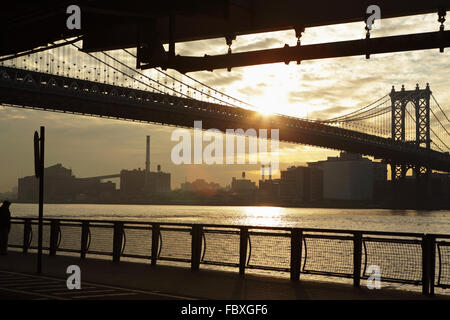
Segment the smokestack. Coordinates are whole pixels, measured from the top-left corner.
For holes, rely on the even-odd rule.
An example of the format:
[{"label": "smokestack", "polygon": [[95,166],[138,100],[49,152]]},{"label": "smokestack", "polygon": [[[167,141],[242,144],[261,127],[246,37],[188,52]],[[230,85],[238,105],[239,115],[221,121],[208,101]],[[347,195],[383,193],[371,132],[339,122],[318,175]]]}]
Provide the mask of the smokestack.
[{"label": "smokestack", "polygon": [[269,166],[269,180],[272,180],[272,168],[270,163]]},{"label": "smokestack", "polygon": [[261,172],[262,177],[262,181],[264,181],[265,177],[265,167],[266,166],[262,165]]},{"label": "smokestack", "polygon": [[148,174],[150,171],[150,136],[147,136],[146,139],[146,171]]}]

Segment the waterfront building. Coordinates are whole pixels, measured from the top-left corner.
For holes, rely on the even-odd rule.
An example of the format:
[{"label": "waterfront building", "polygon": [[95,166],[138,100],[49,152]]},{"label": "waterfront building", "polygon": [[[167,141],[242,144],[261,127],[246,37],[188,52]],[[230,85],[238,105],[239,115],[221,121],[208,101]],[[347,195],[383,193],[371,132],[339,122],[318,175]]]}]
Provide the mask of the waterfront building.
[{"label": "waterfront building", "polygon": [[330,157],[326,160],[312,163],[307,163],[309,167],[323,170],[323,198],[329,200],[372,201],[377,193],[375,190],[379,190],[386,186],[387,176],[387,167],[386,163],[380,162],[374,162],[369,159],[365,158],[358,154],[353,154],[342,151],[339,157]]},{"label": "waterfront building", "polygon": [[323,175],[321,169],[301,166],[293,166],[284,171],[281,171],[280,192],[280,196],[281,200],[291,202],[303,202],[301,203],[319,201],[322,199],[323,187]]}]

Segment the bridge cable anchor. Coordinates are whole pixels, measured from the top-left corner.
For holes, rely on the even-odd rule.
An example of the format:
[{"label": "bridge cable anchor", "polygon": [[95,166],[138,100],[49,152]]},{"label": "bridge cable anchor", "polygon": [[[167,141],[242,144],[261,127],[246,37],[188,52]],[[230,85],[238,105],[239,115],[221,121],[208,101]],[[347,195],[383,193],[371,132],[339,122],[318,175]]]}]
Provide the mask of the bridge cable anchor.
[{"label": "bridge cable anchor", "polygon": [[364,17],[366,35],[365,40],[366,38],[366,49],[367,51],[366,56],[365,54],[366,59],[370,59],[370,39],[371,35],[370,32],[372,28],[372,27],[369,23],[370,14],[366,12],[365,15],[365,19]]},{"label": "bridge cable anchor", "polygon": [[[440,8],[438,12],[438,20],[437,20],[440,24],[439,33],[440,31],[440,37],[442,37],[445,29],[445,25],[444,24],[446,20],[445,18],[446,16],[446,12],[445,8]],[[444,47],[440,47],[440,53],[443,53],[444,51]]]},{"label": "bridge cable anchor", "polygon": [[[303,26],[297,26],[293,29],[295,30],[295,35],[297,39],[297,47],[298,49],[301,45],[301,39],[302,35],[305,31],[305,27]],[[297,65],[299,65],[301,64],[301,60],[297,60]]]},{"label": "bridge cable anchor", "polygon": [[[284,46],[284,50],[285,48],[287,53],[288,52],[290,47],[288,44],[285,44]],[[290,61],[288,57],[287,59],[287,55],[286,58],[284,62],[286,65],[289,65]]]},{"label": "bridge cable anchor", "polygon": [[367,25],[367,21],[366,23],[366,28],[365,26],[366,34],[366,48],[367,52],[365,56],[367,58],[365,59],[370,59],[370,30],[371,28]]},{"label": "bridge cable anchor", "polygon": [[[231,44],[232,46],[232,41],[236,39],[236,36],[234,35],[228,35],[224,38],[226,39],[226,43],[228,47],[228,55],[231,55],[232,53]],[[228,67],[227,70],[229,72],[231,71],[231,67]]]}]

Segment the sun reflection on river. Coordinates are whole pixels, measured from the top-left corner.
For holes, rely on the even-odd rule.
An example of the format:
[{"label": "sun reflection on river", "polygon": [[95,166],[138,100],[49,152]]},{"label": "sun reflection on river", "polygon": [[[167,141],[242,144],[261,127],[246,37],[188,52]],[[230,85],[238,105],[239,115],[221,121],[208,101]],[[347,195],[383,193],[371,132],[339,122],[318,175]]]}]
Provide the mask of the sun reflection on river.
[{"label": "sun reflection on river", "polygon": [[238,224],[247,225],[254,225],[275,226],[279,226],[284,223],[284,219],[286,212],[285,208],[277,207],[268,207],[259,206],[255,207],[242,207],[243,214],[241,218],[237,222]]}]

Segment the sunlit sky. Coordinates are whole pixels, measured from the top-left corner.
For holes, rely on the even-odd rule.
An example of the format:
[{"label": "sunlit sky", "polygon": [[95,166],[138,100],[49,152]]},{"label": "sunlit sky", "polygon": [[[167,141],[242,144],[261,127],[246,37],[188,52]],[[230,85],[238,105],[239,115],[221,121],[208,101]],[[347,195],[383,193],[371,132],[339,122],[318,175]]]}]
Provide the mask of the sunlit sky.
[{"label": "sunlit sky", "polygon": [[[263,113],[273,112],[313,119],[324,119],[355,110],[368,104],[387,94],[393,85],[399,89],[403,83],[407,89],[413,89],[418,82],[422,88],[429,82],[435,96],[446,111],[450,112],[450,93],[448,89],[450,69],[449,53],[440,54],[438,49],[403,53],[373,55],[369,61],[363,56],[302,62],[300,66],[293,62],[288,65],[283,63],[239,68],[209,72],[196,72],[189,75],[215,88],[254,105]],[[156,171],[156,165],[161,163],[163,171],[172,172],[172,188],[179,187],[180,183],[201,178],[219,183],[224,186],[230,184],[232,176],[239,177],[244,170],[249,178],[256,182],[260,175],[259,165],[174,165],[170,158],[170,151],[176,143],[169,140],[173,128],[162,126],[22,109],[0,106],[0,192],[10,191],[17,183],[17,178],[33,174],[33,133],[43,124],[46,128],[46,166],[61,163],[72,170],[77,177],[84,177],[117,173],[122,169],[145,168],[145,135],[152,135],[151,169]],[[375,24],[372,37],[410,33],[437,31],[439,27],[436,14],[387,19]],[[356,39],[365,37],[364,23],[356,23],[306,29],[301,44]],[[295,31],[290,31],[242,36],[237,37],[232,46],[233,52],[280,47],[286,44],[296,45]],[[282,170],[292,165],[299,165],[337,155],[338,151],[282,143],[280,147],[280,166]],[[226,53],[228,48],[223,38],[210,40],[177,44],[177,53],[184,55],[197,55]]]}]

